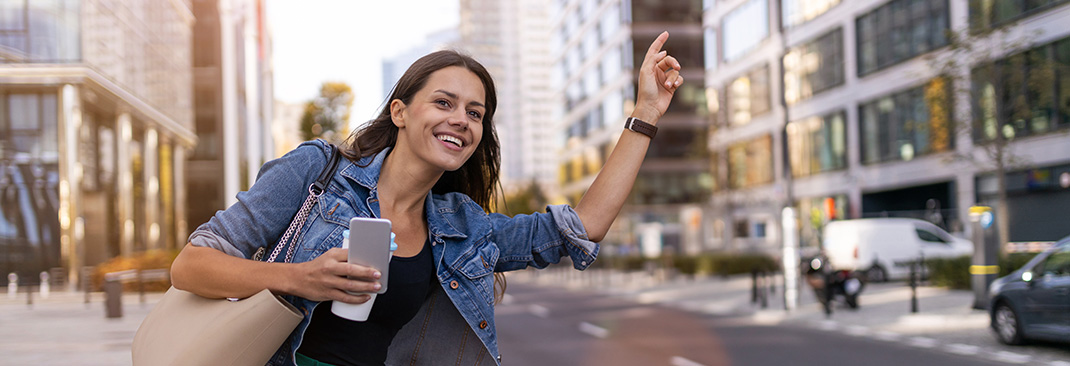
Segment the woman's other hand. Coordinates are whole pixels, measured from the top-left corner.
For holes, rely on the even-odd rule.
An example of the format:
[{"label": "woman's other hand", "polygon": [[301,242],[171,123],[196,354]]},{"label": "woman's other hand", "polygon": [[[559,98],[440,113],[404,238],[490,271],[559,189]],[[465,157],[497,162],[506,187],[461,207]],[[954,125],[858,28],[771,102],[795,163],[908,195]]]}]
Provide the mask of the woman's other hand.
[{"label": "woman's other hand", "polygon": [[681,65],[674,57],[668,55],[666,51],[661,50],[669,36],[668,32],[662,32],[651,44],[640,67],[636,106],[631,116],[649,123],[654,124],[665,112],[675,92],[683,84],[683,78],[680,74]]},{"label": "woman's other hand", "polygon": [[294,295],[313,301],[324,301],[331,300],[354,304],[364,303],[370,299],[369,295],[348,293],[371,293],[379,290],[380,286],[378,280],[381,275],[379,271],[373,268],[347,263],[348,249],[333,248],[311,261],[297,264],[296,278],[289,292]]}]

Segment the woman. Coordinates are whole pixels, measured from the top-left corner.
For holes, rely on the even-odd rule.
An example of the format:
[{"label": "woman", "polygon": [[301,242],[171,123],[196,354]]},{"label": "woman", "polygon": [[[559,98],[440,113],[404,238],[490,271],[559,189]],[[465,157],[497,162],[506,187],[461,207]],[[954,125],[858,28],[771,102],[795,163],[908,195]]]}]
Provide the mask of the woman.
[{"label": "woman", "polygon": [[[351,365],[395,363],[431,363],[500,364],[493,323],[494,273],[533,267],[542,268],[568,255],[577,269],[583,270],[595,260],[599,246],[630,190],[658,121],[682,81],[677,60],[660,50],[669,36],[664,32],[652,43],[640,68],[637,101],[630,130],[623,133],[600,174],[574,210],[565,205],[548,207],[548,213],[510,217],[486,213],[498,179],[498,145],[492,121],[496,106],[493,80],[477,61],[450,51],[435,52],[415,62],[400,80],[378,118],[359,131],[344,152],[346,157],[305,224],[292,263],[269,263],[245,259],[277,242],[327,160],[327,146],[321,141],[307,142],[285,156],[265,164],[253,188],[238,194],[238,202],[198,228],[172,266],[173,286],[207,297],[247,297],[265,288],[287,297],[306,317],[272,359],[271,365]],[[391,220],[398,247],[391,262],[388,292],[377,297],[367,322],[351,322],[334,316],[324,302],[335,301],[356,304],[368,301],[369,295],[353,295],[347,292],[375,292],[380,286],[376,269],[347,263],[347,250],[341,249],[342,233],[353,216],[379,217]]]}]

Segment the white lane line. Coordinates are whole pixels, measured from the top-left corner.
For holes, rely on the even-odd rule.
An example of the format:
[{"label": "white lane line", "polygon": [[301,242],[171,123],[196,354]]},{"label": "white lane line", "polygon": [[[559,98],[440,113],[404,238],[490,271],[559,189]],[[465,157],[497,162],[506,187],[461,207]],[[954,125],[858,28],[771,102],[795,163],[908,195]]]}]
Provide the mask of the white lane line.
[{"label": "white lane line", "polygon": [[922,348],[932,348],[936,346],[938,342],[934,339],[925,337],[912,337],[907,340],[907,344],[917,347]]},{"label": "white lane line", "polygon": [[896,341],[900,339],[901,335],[897,333],[888,331],[876,331],[872,336],[876,339],[886,341]]},{"label": "white lane line", "polygon": [[823,330],[830,331],[834,330],[838,328],[838,324],[834,321],[829,320],[825,320],[823,321],[819,321],[816,325],[818,328]]},{"label": "white lane line", "polygon": [[1028,363],[1031,359],[1031,356],[1016,353],[1007,351],[1001,351],[994,354],[997,360],[1009,363],[1020,364]]},{"label": "white lane line", "polygon": [[951,353],[963,355],[975,355],[979,352],[980,348],[979,346],[970,345],[962,344],[952,344],[946,346],[945,350]]},{"label": "white lane line", "polygon": [[590,323],[585,322],[581,322],[578,329],[582,332],[600,339],[604,339],[608,337],[609,332],[607,329],[599,327]]},{"label": "white lane line", "polygon": [[548,318],[550,313],[549,309],[543,306],[534,304],[528,306],[528,311],[534,315],[540,318]]},{"label": "white lane line", "polygon": [[1050,366],[1070,366],[1070,362],[1062,361],[1052,361],[1047,365]]},{"label": "white lane line", "polygon": [[514,300],[513,296],[508,294],[504,294],[502,297],[502,304],[512,304]]},{"label": "white lane line", "polygon": [[845,327],[844,332],[849,335],[856,336],[864,336],[869,333],[869,329],[863,326],[854,325]]},{"label": "white lane line", "polygon": [[699,363],[679,356],[675,356],[671,358],[670,363],[673,366],[706,366]]}]

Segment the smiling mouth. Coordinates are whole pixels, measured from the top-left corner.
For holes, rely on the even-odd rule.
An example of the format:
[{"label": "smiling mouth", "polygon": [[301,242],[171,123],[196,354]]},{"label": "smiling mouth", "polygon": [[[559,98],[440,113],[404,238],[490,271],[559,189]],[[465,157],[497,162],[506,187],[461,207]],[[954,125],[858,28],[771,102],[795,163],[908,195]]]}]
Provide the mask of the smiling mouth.
[{"label": "smiling mouth", "polygon": [[453,136],[445,135],[437,135],[439,136],[435,136],[440,140],[446,142],[451,143],[459,147],[463,147],[464,143],[458,138]]}]

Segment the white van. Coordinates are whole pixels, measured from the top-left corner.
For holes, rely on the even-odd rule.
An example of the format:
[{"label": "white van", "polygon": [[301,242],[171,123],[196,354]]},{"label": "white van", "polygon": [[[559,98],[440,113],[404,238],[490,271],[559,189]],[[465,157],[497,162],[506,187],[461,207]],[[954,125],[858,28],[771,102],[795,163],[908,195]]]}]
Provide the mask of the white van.
[{"label": "white van", "polygon": [[832,269],[845,270],[865,271],[871,281],[882,281],[909,277],[909,263],[921,257],[928,258],[945,258],[973,254],[973,245],[971,241],[953,236],[933,224],[921,220],[905,218],[874,218],[870,219],[846,220],[830,222],[823,228],[823,247]]}]

